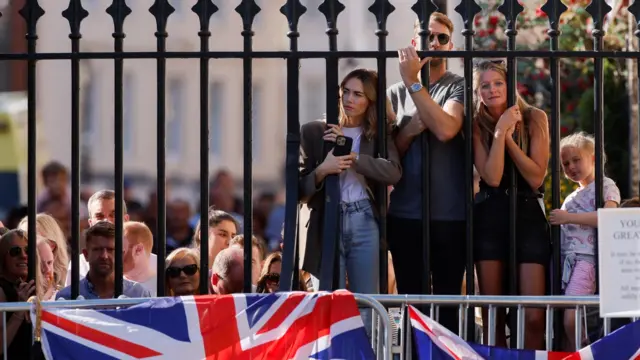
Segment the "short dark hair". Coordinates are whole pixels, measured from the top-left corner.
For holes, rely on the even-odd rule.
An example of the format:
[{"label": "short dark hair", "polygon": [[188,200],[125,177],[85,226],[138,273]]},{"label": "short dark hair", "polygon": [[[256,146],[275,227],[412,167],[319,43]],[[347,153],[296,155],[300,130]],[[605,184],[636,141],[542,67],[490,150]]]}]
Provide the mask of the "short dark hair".
[{"label": "short dark hair", "polygon": [[115,238],[115,225],[107,221],[100,221],[95,224],[87,229],[85,232],[85,240],[87,244],[95,237]]},{"label": "short dark hair", "polygon": [[230,214],[226,212],[221,210],[217,210],[210,206],[208,217],[208,225],[210,229],[217,226],[224,221],[228,221],[232,222],[236,226],[236,230],[239,230],[240,227],[238,221]]},{"label": "short dark hair", "polygon": [[51,177],[61,175],[68,175],[68,172],[65,166],[60,163],[56,161],[51,161],[44,166],[41,172],[41,174],[43,181],[45,181]]},{"label": "short dark hair", "polygon": [[[115,200],[116,196],[115,191],[111,190],[104,189],[96,192],[91,196],[87,202],[87,207],[89,211],[89,216],[92,216],[91,212],[91,208],[92,204],[100,200]],[[127,209],[126,202],[123,202],[123,214],[127,214]]]}]

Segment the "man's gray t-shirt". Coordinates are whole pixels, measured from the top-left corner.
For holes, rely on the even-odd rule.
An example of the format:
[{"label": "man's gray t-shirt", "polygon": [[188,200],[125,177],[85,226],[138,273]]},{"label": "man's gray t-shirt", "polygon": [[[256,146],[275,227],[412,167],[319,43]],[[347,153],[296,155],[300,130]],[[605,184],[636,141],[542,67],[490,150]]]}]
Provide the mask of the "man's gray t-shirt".
[{"label": "man's gray t-shirt", "polygon": [[[465,219],[465,203],[464,199],[465,187],[464,168],[465,164],[464,147],[464,140],[461,133],[457,134],[454,138],[444,143],[438,140],[434,134],[429,133],[429,146],[431,171],[429,183],[430,189],[430,202],[431,220],[442,221],[456,221]],[[401,180],[395,185],[390,197],[389,216],[408,219],[422,219],[422,135],[418,135],[413,141],[402,159],[403,174]],[[450,72],[446,72],[440,80],[430,86],[429,92],[434,101],[443,107],[447,101],[452,100],[464,104],[464,78]],[[399,128],[405,127],[417,110],[413,101],[404,83],[400,82],[388,88],[387,93],[391,101],[398,120]]]}]

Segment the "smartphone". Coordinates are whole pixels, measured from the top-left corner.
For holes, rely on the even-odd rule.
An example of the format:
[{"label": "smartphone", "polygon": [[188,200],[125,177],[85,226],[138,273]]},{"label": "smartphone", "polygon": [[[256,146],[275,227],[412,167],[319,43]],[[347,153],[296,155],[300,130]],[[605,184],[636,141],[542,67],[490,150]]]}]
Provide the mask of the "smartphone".
[{"label": "smartphone", "polygon": [[339,135],[339,136],[336,137],[336,144],[334,148],[333,155],[336,156],[342,156],[349,155],[351,152],[353,143],[353,139],[352,138]]}]

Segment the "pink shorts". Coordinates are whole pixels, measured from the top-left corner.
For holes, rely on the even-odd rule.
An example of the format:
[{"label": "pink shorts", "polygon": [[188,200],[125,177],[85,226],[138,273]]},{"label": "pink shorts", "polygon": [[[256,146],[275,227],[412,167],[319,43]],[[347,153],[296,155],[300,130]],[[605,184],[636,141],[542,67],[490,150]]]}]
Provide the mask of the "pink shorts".
[{"label": "pink shorts", "polygon": [[577,260],[572,270],[569,281],[565,290],[565,295],[574,296],[582,296],[593,295],[595,292],[596,283],[595,274],[595,265],[590,262],[582,260]]}]

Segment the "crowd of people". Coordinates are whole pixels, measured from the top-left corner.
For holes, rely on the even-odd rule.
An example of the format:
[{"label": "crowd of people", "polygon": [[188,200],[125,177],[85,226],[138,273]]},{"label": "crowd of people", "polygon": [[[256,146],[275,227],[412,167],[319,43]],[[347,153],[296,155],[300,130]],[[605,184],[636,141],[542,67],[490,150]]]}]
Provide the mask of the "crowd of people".
[{"label": "crowd of people", "polygon": [[[339,286],[358,293],[379,294],[380,241],[387,241],[389,248],[389,292],[404,294],[461,294],[465,275],[465,197],[464,78],[447,71],[445,58],[421,58],[417,55],[420,28],[416,22],[411,46],[399,50],[399,69],[402,81],[389,87],[386,94],[377,94],[377,72],[356,68],[341,81],[338,125],[324,119],[306,123],[301,129],[299,201],[309,213],[299,287],[307,291],[317,291],[326,190],[325,179],[338,174],[340,195],[339,214]],[[595,177],[595,146],[593,136],[579,132],[562,139],[560,157],[565,176],[580,186],[556,209],[545,215],[543,185],[550,155],[549,125],[546,113],[516,96],[516,105],[507,106],[507,71],[505,62],[492,60],[475,63],[473,84],[474,100],[472,137],[477,181],[474,210],[474,271],[480,295],[506,295],[505,280],[508,276],[510,168],[516,169],[518,206],[517,229],[518,290],[520,295],[545,296],[551,256],[550,224],[562,226],[562,285],[566,295],[592,295],[595,291],[595,248],[597,220]],[[167,204],[167,255],[165,261],[166,296],[199,295],[200,276],[207,276],[210,294],[230,294],[243,292],[243,247],[241,202],[234,197],[232,177],[222,172],[212,182],[208,219],[199,219],[182,200]],[[14,213],[7,219],[0,243],[0,301],[27,301],[32,295],[42,300],[71,299],[70,218],[68,175],[63,166],[53,163],[44,168],[42,175],[46,189],[37,201],[37,281],[26,281],[28,265],[26,214]],[[80,295],[83,300],[114,297],[115,210],[115,192],[102,189],[88,196],[82,209],[82,254],[78,259],[80,271]],[[125,192],[123,242],[123,295],[130,297],[151,297],[157,295],[155,230],[157,226],[155,196],[145,208]],[[277,292],[282,259],[281,246],[284,215],[283,201],[275,195],[263,195],[256,202],[253,227],[251,276],[254,293]],[[9,358],[18,358],[21,349],[32,342],[27,316],[14,312],[5,327]],[[429,50],[446,51],[452,49],[453,24],[444,14],[434,13],[429,21]],[[544,349],[545,309],[526,309],[525,348]],[[430,220],[422,215],[422,171],[424,163],[421,134],[427,130],[429,139],[430,186]],[[389,187],[386,240],[380,238],[376,200],[371,189],[380,185]],[[613,179],[604,178],[604,207],[639,206],[638,198],[623,202]],[[418,272],[423,254],[422,227],[428,219],[431,231],[431,274]],[[376,157],[377,121],[388,122],[387,157]],[[565,348],[575,349],[575,312],[571,310],[565,312]],[[438,321],[454,332],[458,333],[458,308],[441,308]],[[506,346],[505,312],[497,313],[496,345]],[[209,245],[207,250],[200,251],[200,221],[207,221]],[[377,119],[376,103],[380,95],[388,98],[386,119]],[[428,92],[418,78],[422,66],[430,66]],[[211,269],[200,269],[200,254],[207,254]],[[345,153],[338,153],[348,138],[351,148]],[[428,275],[432,280],[432,289],[422,288]],[[372,313],[363,311],[366,325]],[[489,321],[483,321],[484,335]]]}]

